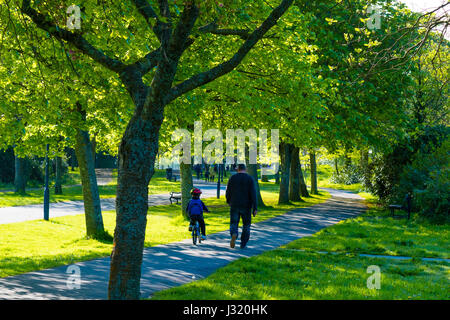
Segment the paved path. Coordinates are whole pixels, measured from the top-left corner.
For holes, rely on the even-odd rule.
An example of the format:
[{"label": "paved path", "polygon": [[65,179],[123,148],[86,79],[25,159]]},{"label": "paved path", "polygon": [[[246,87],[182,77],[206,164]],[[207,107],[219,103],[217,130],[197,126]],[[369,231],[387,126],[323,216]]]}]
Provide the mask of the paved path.
[{"label": "paved path", "polygon": [[[323,228],[359,214],[366,208],[355,194],[328,189],[332,195],[331,199],[324,203],[307,208],[297,209],[277,217],[252,225],[251,237],[247,249],[239,250],[239,242],[234,250],[229,248],[229,231],[220,232],[209,236],[207,241],[197,246],[193,246],[190,240],[147,248],[144,251],[141,284],[141,297],[150,297],[154,292],[183,284],[206,277],[216,270],[241,257],[250,257],[275,248],[299,238],[313,234]],[[0,279],[0,299],[106,299],[108,282],[110,261],[109,257],[74,264],[80,268],[81,285],[79,289],[68,289],[67,284],[70,275],[66,266],[29,273]]]},{"label": "paved path", "polygon": [[[43,204],[35,205],[9,207],[0,208],[0,224],[5,224],[33,220],[43,219]],[[83,201],[63,201],[65,202],[50,203],[50,218],[69,215],[84,214],[84,205]],[[201,188],[203,192],[203,198],[214,197],[217,195],[217,184],[211,183],[204,183],[200,181],[196,181],[195,186]],[[162,205],[170,204],[169,197],[169,193],[149,195],[149,206]],[[115,210],[115,198],[109,198],[107,199],[101,199],[101,205],[102,211],[111,211]],[[225,186],[222,185],[221,192],[222,196],[224,194]]]}]

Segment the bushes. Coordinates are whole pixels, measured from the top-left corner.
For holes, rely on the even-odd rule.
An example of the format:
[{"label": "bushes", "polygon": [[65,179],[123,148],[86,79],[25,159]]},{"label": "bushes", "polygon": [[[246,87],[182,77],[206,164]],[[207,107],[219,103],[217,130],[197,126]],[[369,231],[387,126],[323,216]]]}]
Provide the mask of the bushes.
[{"label": "bushes", "polygon": [[6,150],[0,150],[0,182],[2,183],[9,184],[14,182],[14,175],[15,171],[14,164],[14,155],[13,150],[14,149],[10,148]]},{"label": "bushes", "polygon": [[[448,156],[440,157],[440,162],[432,163],[433,159],[437,160],[433,154],[447,140],[450,129],[444,126],[438,126],[434,127],[425,127],[421,134],[412,139],[398,144],[391,153],[387,154],[376,155],[371,165],[373,174],[370,189],[371,192],[379,197],[384,203],[402,200],[407,192],[413,192],[414,189],[423,189],[431,171],[431,166],[436,170],[443,167],[448,160]],[[440,152],[448,147],[447,143]]]},{"label": "bushes", "polygon": [[[388,154],[376,154],[371,164],[372,173],[372,181],[366,187],[384,203],[390,202],[398,200],[394,189],[400,179],[400,175],[405,165],[409,163],[414,153],[407,145],[399,145],[395,147],[393,152]],[[400,192],[400,197],[404,197],[407,192]]]},{"label": "bushes", "polygon": [[358,183],[362,181],[362,175],[360,171],[361,171],[359,167],[353,164],[349,164],[344,166],[338,176],[335,171],[330,179],[332,183],[349,185]]},{"label": "bushes", "polygon": [[[44,158],[34,157],[27,157],[25,163],[24,178],[27,182],[27,187],[40,187],[44,182],[45,163]],[[13,148],[10,148],[5,151],[0,150],[0,183],[7,184],[13,184],[15,176],[15,160]],[[62,168],[63,183],[73,183],[69,179],[67,162],[63,160],[62,163]],[[50,160],[50,165],[49,170],[50,176],[50,180],[54,180],[56,168],[54,160]]]},{"label": "bushes", "polygon": [[411,164],[406,166],[400,177],[400,182],[394,193],[398,194],[407,190],[412,190],[414,197],[414,209],[419,212],[422,216],[440,221],[444,221],[449,219],[450,179],[449,167],[450,157],[450,140],[447,138],[442,144],[433,151],[429,153],[427,151],[431,151],[431,148],[426,151],[419,151],[415,156]]},{"label": "bushes", "polygon": [[449,211],[450,213],[450,170],[447,168],[435,171],[430,173],[430,177],[427,181],[424,189],[419,189],[414,191],[416,205],[420,209],[419,213],[425,217],[440,223],[445,222],[450,222]]},{"label": "bushes", "polygon": [[42,160],[36,157],[32,157],[34,158],[28,158],[27,160],[28,164],[29,176],[29,180],[34,182],[40,184],[44,183],[44,172],[42,164],[43,162]]},{"label": "bushes", "polygon": [[424,128],[423,133],[415,139],[398,145],[391,154],[377,156],[372,163],[374,173],[371,190],[375,194],[385,203],[402,203],[405,196],[409,192],[413,195],[412,210],[429,219],[443,221],[448,220],[449,213],[449,157],[450,143],[448,137],[450,128],[439,126]]}]

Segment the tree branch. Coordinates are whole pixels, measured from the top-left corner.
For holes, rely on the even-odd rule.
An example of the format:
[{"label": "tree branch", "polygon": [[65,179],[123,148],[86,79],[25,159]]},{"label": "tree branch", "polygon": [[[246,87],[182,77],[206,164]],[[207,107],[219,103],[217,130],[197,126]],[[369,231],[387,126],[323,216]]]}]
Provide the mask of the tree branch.
[{"label": "tree branch", "polygon": [[216,25],[215,21],[197,29],[201,32],[205,33],[209,33],[219,35],[225,35],[223,36],[233,35],[238,36],[244,40],[248,39],[250,35],[250,30],[246,29],[219,29],[217,23]]},{"label": "tree branch", "polygon": [[[187,47],[192,44],[192,40],[188,38],[198,16],[199,11],[197,7],[193,5],[186,5],[183,11],[173,34],[169,35],[169,39],[164,41],[161,45],[159,57],[157,66],[158,68],[153,79],[151,87],[153,100],[149,102],[148,107],[156,105],[161,108],[164,106],[164,99],[167,93],[171,88],[176,73],[179,60],[182,54]],[[164,45],[165,41],[168,41],[166,45]]]},{"label": "tree branch", "polygon": [[161,47],[151,52],[131,65],[129,67],[135,67],[139,69],[142,75],[144,75],[157,66],[161,58],[161,53],[164,59],[169,59],[169,55],[172,60],[177,61],[182,54],[194,41],[189,35],[198,16],[198,9],[195,7],[188,7],[183,13],[177,26],[172,35],[168,34],[165,38],[169,41],[164,48],[161,44]]},{"label": "tree branch", "polygon": [[[159,40],[160,42],[162,36],[163,24],[160,20],[158,16],[153,8],[148,2],[147,0],[133,0],[132,2],[134,3],[137,9],[142,16],[143,16],[147,23],[152,29]],[[155,23],[153,25],[153,21],[154,19]]]},{"label": "tree branch", "polygon": [[161,48],[159,48],[149,53],[145,56],[134,63],[133,64],[132,66],[137,67],[143,75],[147,74],[152,69],[157,66],[159,58],[161,52]]},{"label": "tree branch", "polygon": [[289,8],[292,4],[294,0],[283,0],[279,6],[273,10],[267,19],[254,31],[250,35],[246,41],[242,45],[234,56],[227,61],[205,72],[200,73],[181,83],[171,89],[165,98],[165,103],[169,103],[178,97],[196,88],[204,85],[230,72],[240,64],[247,54],[256,44],[277,22],[281,17]]},{"label": "tree branch", "polygon": [[174,55],[174,59],[178,60],[186,49],[192,44],[194,40],[189,38],[195,23],[196,19],[198,18],[199,12],[198,8],[194,5],[187,5],[184,10],[177,25],[174,30],[170,40],[168,50],[170,55]]},{"label": "tree branch", "polygon": [[106,55],[100,50],[96,48],[80,35],[75,33],[70,32],[50,22],[49,23],[49,18],[39,13],[30,7],[30,0],[23,0],[21,11],[26,15],[31,18],[34,23],[41,29],[46,31],[57,39],[66,41],[70,43],[97,62],[109,69],[115,72],[120,73],[125,66],[121,61],[112,58]]}]

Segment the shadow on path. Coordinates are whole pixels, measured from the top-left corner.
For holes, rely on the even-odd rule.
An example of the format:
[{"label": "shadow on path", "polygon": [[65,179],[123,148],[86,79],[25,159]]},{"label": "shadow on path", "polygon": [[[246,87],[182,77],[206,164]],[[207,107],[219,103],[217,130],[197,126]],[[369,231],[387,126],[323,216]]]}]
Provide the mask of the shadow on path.
[{"label": "shadow on path", "polygon": [[[210,235],[207,241],[197,246],[193,245],[191,239],[179,242],[147,248],[144,251],[141,282],[141,297],[149,297],[154,292],[180,285],[206,277],[218,269],[239,258],[253,256],[288,243],[296,239],[314,234],[321,229],[343,220],[356,216],[366,209],[358,195],[344,193],[330,189],[333,198],[323,203],[310,207],[293,210],[283,215],[252,225],[250,240],[246,249],[239,249],[239,242],[234,250],[229,247],[229,231],[224,231]],[[107,299],[110,257],[75,263],[81,272],[80,277],[81,281],[79,289],[69,289],[71,273],[67,273],[69,265],[0,279],[0,299]]]}]

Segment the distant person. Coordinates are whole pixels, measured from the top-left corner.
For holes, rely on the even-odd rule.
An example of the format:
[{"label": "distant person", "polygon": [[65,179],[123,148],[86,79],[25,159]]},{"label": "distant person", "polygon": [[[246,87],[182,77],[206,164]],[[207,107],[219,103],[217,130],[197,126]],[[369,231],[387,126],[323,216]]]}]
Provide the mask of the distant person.
[{"label": "distant person", "polygon": [[205,175],[205,181],[208,182],[209,182],[210,176],[209,168],[206,168]]},{"label": "distant person", "polygon": [[196,221],[198,221],[200,226],[202,237],[201,235],[202,240],[206,240],[206,231],[204,219],[203,212],[209,212],[209,211],[205,204],[200,200],[200,196],[203,192],[197,188],[193,188],[191,191],[192,198],[189,202],[186,208],[186,212],[188,213],[190,218],[190,222],[189,231],[192,231],[193,226],[194,226]]},{"label": "distant person", "polygon": [[252,177],[246,173],[246,168],[245,164],[239,164],[237,168],[238,172],[230,177],[228,183],[226,191],[226,200],[230,207],[230,234],[231,236],[230,247],[234,249],[236,240],[238,237],[238,227],[240,219],[242,216],[243,227],[240,245],[241,249],[245,248],[250,237],[251,215],[256,216],[257,212],[256,189],[255,183]]},{"label": "distant person", "polygon": [[201,171],[201,167],[198,163],[196,166],[195,164],[195,169],[194,169],[196,172],[197,180],[201,179],[200,178]]},{"label": "distant person", "polygon": [[213,169],[210,174],[210,181],[213,182],[215,181],[215,176],[217,172],[217,166],[215,165],[214,164]]},{"label": "distant person", "polygon": [[173,169],[169,167],[167,168],[166,169],[166,178],[170,181],[171,181],[173,174]]}]

